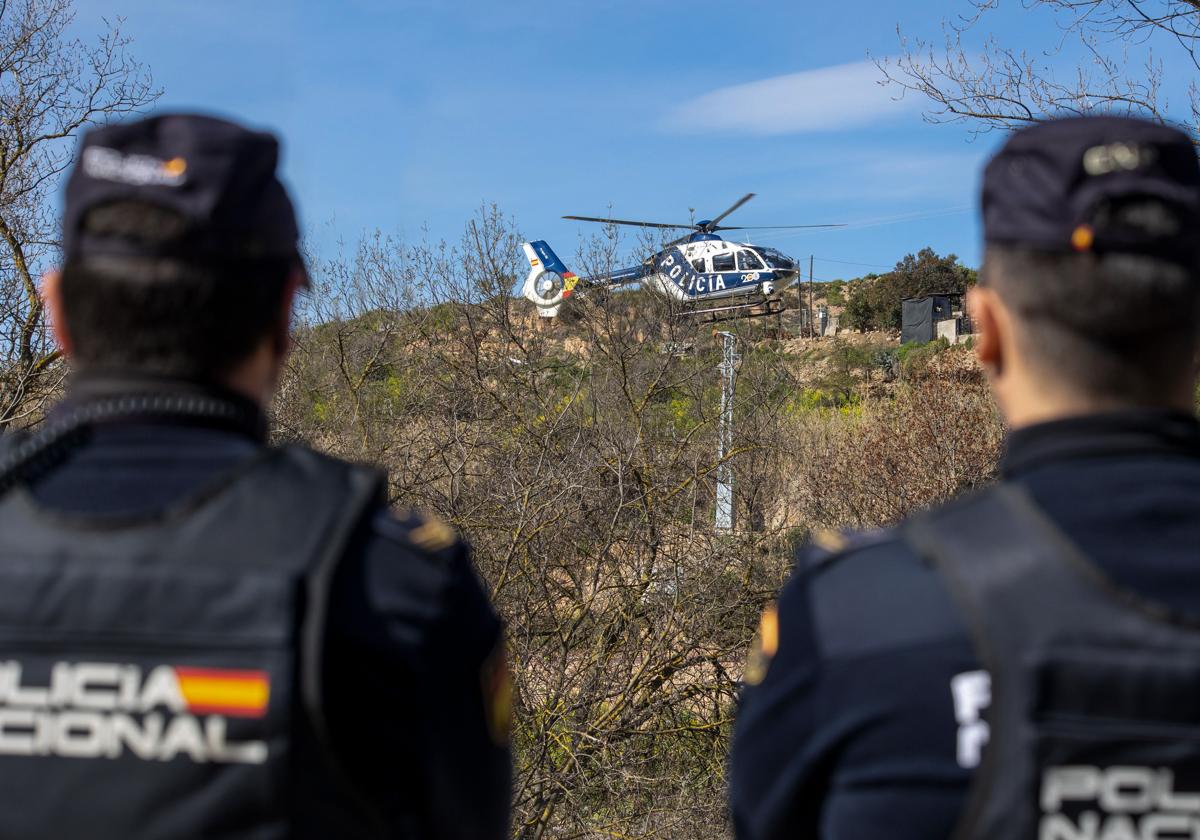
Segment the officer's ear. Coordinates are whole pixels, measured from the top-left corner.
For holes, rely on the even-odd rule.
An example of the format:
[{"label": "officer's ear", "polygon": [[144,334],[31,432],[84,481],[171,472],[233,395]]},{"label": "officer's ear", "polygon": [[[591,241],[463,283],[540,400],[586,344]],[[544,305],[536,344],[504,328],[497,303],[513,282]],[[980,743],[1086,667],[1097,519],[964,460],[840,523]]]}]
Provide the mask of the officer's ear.
[{"label": "officer's ear", "polygon": [[63,305],[61,289],[61,270],[52,268],[41,277],[41,296],[48,312],[51,326],[55,340],[65,356],[70,357],[73,353],[73,343],[66,325],[66,320],[63,313]]},{"label": "officer's ear", "polygon": [[976,286],[967,291],[967,306],[975,333],[975,350],[977,358],[989,377],[994,379],[1003,373],[1006,359],[1005,337],[1000,326],[1005,317],[1004,305],[993,288]]},{"label": "officer's ear", "polygon": [[308,285],[307,275],[302,266],[298,266],[290,272],[281,297],[281,308],[273,341],[276,354],[281,358],[289,352],[291,347],[291,325],[294,309],[295,299],[299,289]]}]

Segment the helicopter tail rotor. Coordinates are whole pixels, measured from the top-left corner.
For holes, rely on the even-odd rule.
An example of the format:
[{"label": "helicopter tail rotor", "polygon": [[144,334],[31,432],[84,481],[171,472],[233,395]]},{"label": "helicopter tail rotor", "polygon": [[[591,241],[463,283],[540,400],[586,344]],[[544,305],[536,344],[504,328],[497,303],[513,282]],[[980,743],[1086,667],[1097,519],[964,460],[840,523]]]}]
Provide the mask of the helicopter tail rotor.
[{"label": "helicopter tail rotor", "polygon": [[522,247],[531,265],[531,269],[522,287],[522,297],[535,304],[541,317],[555,317],[563,303],[572,293],[579,280],[577,276],[568,270],[564,264],[545,241],[538,241],[523,243]]}]

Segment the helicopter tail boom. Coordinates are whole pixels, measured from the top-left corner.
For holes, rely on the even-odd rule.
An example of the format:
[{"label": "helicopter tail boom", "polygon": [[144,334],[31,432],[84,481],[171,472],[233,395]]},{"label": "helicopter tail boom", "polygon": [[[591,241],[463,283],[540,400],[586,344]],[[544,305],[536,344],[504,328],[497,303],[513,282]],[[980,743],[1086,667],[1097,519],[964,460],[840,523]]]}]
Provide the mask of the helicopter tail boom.
[{"label": "helicopter tail boom", "polygon": [[545,241],[540,240],[523,244],[523,249],[531,265],[531,269],[522,287],[522,296],[536,305],[541,316],[554,318],[565,299],[571,295],[579,281],[578,277],[567,269],[565,265]]}]

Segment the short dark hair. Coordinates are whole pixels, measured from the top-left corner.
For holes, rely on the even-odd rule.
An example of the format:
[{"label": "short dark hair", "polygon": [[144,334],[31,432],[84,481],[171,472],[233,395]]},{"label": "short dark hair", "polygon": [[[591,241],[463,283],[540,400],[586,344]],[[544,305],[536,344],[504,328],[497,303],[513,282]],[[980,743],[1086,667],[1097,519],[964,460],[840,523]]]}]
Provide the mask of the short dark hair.
[{"label": "short dark hair", "polygon": [[1063,253],[992,244],[987,250],[980,284],[992,287],[1017,318],[1017,340],[1029,360],[1043,374],[1088,397],[1129,405],[1160,406],[1193,372],[1200,335],[1200,270],[1152,256],[1122,253]]},{"label": "short dark hair", "polygon": [[[76,368],[158,374],[204,381],[217,381],[250,355],[263,338],[280,329],[281,307],[290,274],[297,269],[295,261],[286,258],[221,260],[131,255],[86,255],[67,262],[62,271],[61,288],[64,321],[72,342]],[[88,219],[92,227],[128,240],[161,241],[178,234],[173,214],[153,207],[128,203],[120,207],[110,207]]]}]

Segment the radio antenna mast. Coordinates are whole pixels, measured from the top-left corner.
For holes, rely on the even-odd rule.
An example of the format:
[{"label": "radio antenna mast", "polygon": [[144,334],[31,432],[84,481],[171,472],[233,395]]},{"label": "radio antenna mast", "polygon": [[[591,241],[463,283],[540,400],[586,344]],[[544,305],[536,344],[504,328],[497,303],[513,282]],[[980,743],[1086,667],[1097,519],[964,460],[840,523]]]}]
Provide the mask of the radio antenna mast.
[{"label": "radio antenna mast", "polygon": [[721,331],[714,334],[723,337],[723,358],[718,368],[722,375],[721,408],[718,433],[716,502],[715,515],[715,529],[719,532],[730,532],[733,527],[733,473],[727,458],[732,449],[733,409],[737,367],[740,357],[736,351],[736,334],[726,331]]}]

